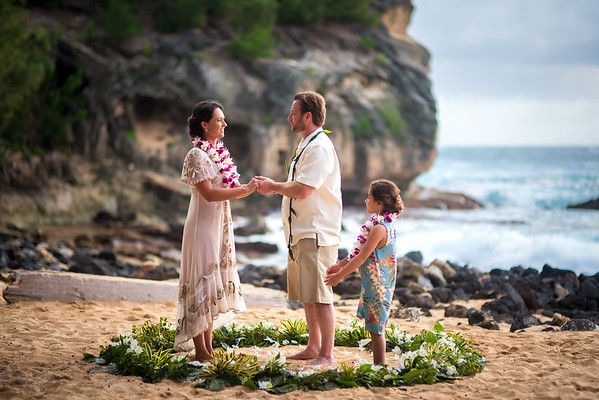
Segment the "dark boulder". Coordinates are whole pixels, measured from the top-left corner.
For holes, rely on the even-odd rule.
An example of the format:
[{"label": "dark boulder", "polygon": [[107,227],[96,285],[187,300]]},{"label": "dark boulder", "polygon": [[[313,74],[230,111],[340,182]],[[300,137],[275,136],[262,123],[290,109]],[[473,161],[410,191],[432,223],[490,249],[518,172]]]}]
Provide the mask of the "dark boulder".
[{"label": "dark boulder", "polygon": [[599,198],[595,199],[592,199],[586,202],[569,205],[568,204],[567,209],[584,209],[599,210]]},{"label": "dark boulder", "polygon": [[568,321],[563,325],[559,328],[563,331],[591,331],[599,329],[599,326],[594,322],[590,320],[586,319],[572,319]]},{"label": "dark boulder", "polygon": [[446,287],[436,287],[430,291],[430,293],[432,297],[435,302],[445,303],[449,303],[453,301],[454,299],[454,291]]},{"label": "dark boulder", "polygon": [[525,329],[531,326],[535,326],[540,324],[540,320],[537,318],[533,316],[525,316],[518,318],[511,324],[510,328],[510,332],[513,332],[517,330]]},{"label": "dark boulder", "polygon": [[403,256],[409,259],[418,264],[422,264],[423,258],[423,256],[421,252],[419,251],[411,251],[407,253]]},{"label": "dark boulder", "polygon": [[235,245],[237,251],[248,252],[252,252],[266,254],[274,254],[278,252],[278,246],[275,244],[263,242],[253,242],[237,243],[236,241]]},{"label": "dark boulder", "polygon": [[450,304],[449,306],[445,307],[445,311],[444,316],[447,317],[467,318],[469,309],[464,306],[456,304]]}]

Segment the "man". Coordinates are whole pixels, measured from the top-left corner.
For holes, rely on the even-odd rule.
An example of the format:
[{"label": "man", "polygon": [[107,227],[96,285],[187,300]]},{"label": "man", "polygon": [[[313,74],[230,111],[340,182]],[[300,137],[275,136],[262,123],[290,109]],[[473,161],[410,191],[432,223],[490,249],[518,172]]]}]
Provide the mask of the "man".
[{"label": "man", "polygon": [[329,364],[334,362],[333,350],[334,344],[335,318],[332,288],[324,283],[327,268],[336,262],[342,211],[340,170],[337,156],[333,144],[323,130],[326,114],[326,106],[324,98],[316,92],[306,91],[295,95],[288,118],[292,131],[299,135],[300,141],[291,163],[287,182],[276,182],[269,178],[259,176],[259,192],[263,194],[279,194],[283,195],[282,206],[282,217],[289,250],[287,277],[288,299],[303,302],[309,334],[308,343],[303,351],[288,357],[290,359],[313,360],[312,364]]}]

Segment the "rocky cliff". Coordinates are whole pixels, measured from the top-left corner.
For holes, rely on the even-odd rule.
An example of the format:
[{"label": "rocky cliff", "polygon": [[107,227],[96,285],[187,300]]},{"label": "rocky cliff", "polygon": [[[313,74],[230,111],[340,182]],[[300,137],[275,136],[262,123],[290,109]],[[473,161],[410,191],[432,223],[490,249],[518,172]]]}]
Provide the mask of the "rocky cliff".
[{"label": "rocky cliff", "polygon": [[[151,187],[164,186],[147,176],[149,170],[175,179],[189,144],[185,121],[196,102],[206,98],[218,99],[224,106],[228,125],[225,140],[246,179],[256,173],[282,179],[286,164],[297,142],[285,119],[293,96],[299,90],[315,90],[324,94],[329,108],[325,127],[331,130],[342,168],[343,187],[363,188],[369,180],[383,177],[397,181],[405,189],[417,175],[428,169],[436,156],[436,111],[429,78],[429,51],[417,43],[406,32],[414,8],[409,0],[377,1],[374,4],[381,16],[381,24],[375,27],[354,24],[277,25],[275,55],[244,63],[233,59],[226,50],[227,31],[218,26],[194,29],[181,34],[147,34],[109,48],[89,47],[81,37],[82,21],[70,15],[32,11],[32,19],[61,29],[58,57],[61,69],[82,71],[85,83],[83,93],[88,104],[88,115],[77,127],[79,161],[101,161],[117,157],[113,167],[119,169],[120,182],[134,192],[138,186],[142,192],[128,197],[114,192],[109,197],[85,195],[96,200],[89,202],[91,209],[123,208],[118,199],[129,198],[130,207],[143,202],[148,179]],[[68,201],[56,200],[56,207],[44,210],[44,202],[38,203],[37,209],[46,214],[65,209],[69,204],[85,207],[76,193]],[[74,186],[95,183],[94,190],[99,191],[104,183],[82,182],[80,163],[59,170],[76,170]],[[22,203],[3,206],[3,212],[18,213]],[[31,176],[48,165],[32,166]],[[132,183],[142,173],[144,183]],[[12,176],[13,183],[28,178]],[[103,193],[110,193],[110,180]],[[64,186],[57,193],[64,195]]]}]

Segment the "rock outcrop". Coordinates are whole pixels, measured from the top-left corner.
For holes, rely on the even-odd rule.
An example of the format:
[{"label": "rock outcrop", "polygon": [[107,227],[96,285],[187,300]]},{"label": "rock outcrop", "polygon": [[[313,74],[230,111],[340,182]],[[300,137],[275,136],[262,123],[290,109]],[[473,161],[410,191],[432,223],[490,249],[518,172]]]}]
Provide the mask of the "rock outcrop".
[{"label": "rock outcrop", "polygon": [[[73,203],[82,209],[79,214],[62,220],[83,220],[103,209],[111,210],[135,208],[147,195],[146,190],[156,191],[157,178],[138,172],[150,170],[176,180],[184,156],[190,145],[186,129],[186,120],[196,102],[208,98],[218,99],[224,105],[228,125],[225,141],[246,178],[257,173],[282,179],[298,139],[290,132],[286,118],[293,95],[300,90],[317,90],[327,98],[328,112],[325,128],[329,128],[339,156],[344,187],[362,189],[371,179],[383,177],[394,180],[404,189],[421,173],[429,168],[436,156],[436,109],[429,78],[429,52],[408,35],[407,28],[413,8],[410,0],[376,1],[372,4],[381,15],[381,24],[373,27],[351,24],[282,25],[274,27],[277,44],[273,56],[244,63],[232,58],[226,49],[230,33],[222,26],[212,25],[178,34],[148,33],[117,45],[87,45],[84,35],[85,17],[70,15],[68,11],[45,12],[41,9],[30,10],[31,20],[62,31],[57,56],[59,69],[64,72],[81,71],[84,77],[83,95],[88,107],[88,114],[75,128],[77,140],[74,157],[67,156],[67,166],[57,166],[72,182],[62,179],[52,191],[46,185],[43,197],[52,199],[46,212],[46,201],[31,200],[25,207],[39,211],[35,216],[62,213]],[[47,174],[45,159],[18,161],[14,168],[5,167],[1,179],[12,190],[26,183],[33,192],[41,186],[40,170]],[[102,190],[117,187],[107,167],[101,174],[95,166],[115,157],[119,163],[112,166],[129,188],[114,194]],[[96,170],[92,171],[94,190],[80,194],[81,184],[81,160],[89,161]],[[3,190],[2,199],[9,209],[1,210],[15,216],[21,212],[21,201],[9,198],[11,190]]]}]

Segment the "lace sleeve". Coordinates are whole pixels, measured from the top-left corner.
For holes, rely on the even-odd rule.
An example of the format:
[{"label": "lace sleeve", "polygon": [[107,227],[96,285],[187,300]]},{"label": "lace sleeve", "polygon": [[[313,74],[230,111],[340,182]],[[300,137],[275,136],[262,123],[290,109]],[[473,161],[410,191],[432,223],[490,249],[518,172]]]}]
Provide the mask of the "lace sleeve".
[{"label": "lace sleeve", "polygon": [[216,175],[216,170],[210,161],[207,156],[203,155],[201,150],[194,148],[187,153],[184,161],[181,176],[181,181],[189,185],[193,185],[206,180],[213,179]]}]

